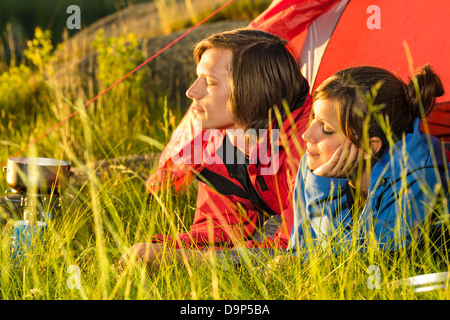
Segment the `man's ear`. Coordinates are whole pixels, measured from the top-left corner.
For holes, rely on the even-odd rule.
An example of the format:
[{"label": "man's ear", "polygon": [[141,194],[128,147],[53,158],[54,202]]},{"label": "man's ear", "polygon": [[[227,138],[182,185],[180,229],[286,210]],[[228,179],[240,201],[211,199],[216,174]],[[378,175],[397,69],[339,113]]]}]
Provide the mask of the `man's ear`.
[{"label": "man's ear", "polygon": [[370,149],[371,151],[369,155],[369,153],[365,153],[364,155],[364,159],[366,159],[371,158],[374,154],[378,153],[381,149],[383,144],[380,138],[378,137],[373,137],[369,139]]}]

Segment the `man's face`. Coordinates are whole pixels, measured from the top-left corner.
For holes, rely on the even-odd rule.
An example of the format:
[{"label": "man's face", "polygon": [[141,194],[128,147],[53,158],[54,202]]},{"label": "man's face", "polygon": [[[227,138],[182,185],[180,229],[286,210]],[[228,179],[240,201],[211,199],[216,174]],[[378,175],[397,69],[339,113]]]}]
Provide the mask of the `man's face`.
[{"label": "man's face", "polygon": [[213,48],[205,51],[202,56],[197,66],[197,79],[186,92],[187,97],[193,100],[193,110],[196,115],[196,121],[202,121],[202,129],[225,129],[234,127],[234,122],[227,112],[227,106],[229,102],[231,93],[230,87],[229,68],[232,57],[232,51],[228,49],[221,49]]}]

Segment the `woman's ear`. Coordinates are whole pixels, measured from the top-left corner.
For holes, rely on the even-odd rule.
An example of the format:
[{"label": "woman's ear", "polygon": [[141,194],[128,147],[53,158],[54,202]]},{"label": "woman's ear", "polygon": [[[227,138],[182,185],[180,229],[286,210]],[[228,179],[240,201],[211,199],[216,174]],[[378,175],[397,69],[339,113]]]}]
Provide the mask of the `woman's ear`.
[{"label": "woman's ear", "polygon": [[378,137],[373,137],[369,139],[370,151],[370,155],[369,153],[365,153],[364,155],[364,159],[366,159],[371,158],[374,154],[378,153],[381,149],[383,144],[381,139]]}]

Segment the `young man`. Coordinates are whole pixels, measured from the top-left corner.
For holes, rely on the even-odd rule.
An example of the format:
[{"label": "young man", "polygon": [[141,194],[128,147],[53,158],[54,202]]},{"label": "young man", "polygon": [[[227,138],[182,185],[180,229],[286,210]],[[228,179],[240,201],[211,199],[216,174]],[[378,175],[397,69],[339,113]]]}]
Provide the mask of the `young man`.
[{"label": "young man", "polygon": [[[155,262],[163,251],[181,258],[181,250],[212,248],[216,249],[231,248],[238,244],[259,248],[286,248],[292,227],[292,208],[291,193],[303,148],[301,136],[309,120],[311,101],[306,80],[301,75],[299,65],[288,49],[286,42],[274,35],[261,31],[245,29],[239,29],[213,35],[198,43],[194,50],[194,57],[197,63],[197,79],[187,92],[187,96],[193,100],[191,111],[195,120],[201,122],[202,129],[210,138],[203,137],[203,157],[201,165],[195,167],[199,183],[195,216],[189,232],[170,237],[162,234],[155,235],[151,242],[135,244],[123,257],[122,263],[131,255],[147,262]],[[256,240],[261,222],[268,216],[278,216],[281,223],[274,234]],[[151,176],[146,190],[152,192],[154,180]]]}]

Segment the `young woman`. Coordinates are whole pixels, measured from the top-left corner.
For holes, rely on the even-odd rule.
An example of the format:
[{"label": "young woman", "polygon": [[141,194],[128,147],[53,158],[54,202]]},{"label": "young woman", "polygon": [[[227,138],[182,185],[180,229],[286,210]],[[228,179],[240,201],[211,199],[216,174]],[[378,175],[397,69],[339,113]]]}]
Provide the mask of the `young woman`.
[{"label": "young woman", "polygon": [[439,218],[449,214],[448,163],[440,141],[436,138],[426,134],[420,129],[421,121],[434,106],[436,97],[442,96],[444,92],[441,81],[428,64],[419,69],[408,85],[393,74],[383,69],[368,66],[351,68],[337,72],[318,87],[313,96],[313,118],[302,137],[306,143],[306,153],[301,161],[294,192],[294,224],[288,248],[298,255],[307,255],[308,250],[327,248],[335,252],[353,245],[360,249],[367,245],[375,245],[383,250],[392,251],[411,246],[440,225]]}]

